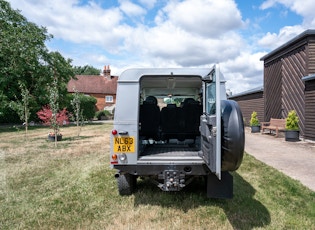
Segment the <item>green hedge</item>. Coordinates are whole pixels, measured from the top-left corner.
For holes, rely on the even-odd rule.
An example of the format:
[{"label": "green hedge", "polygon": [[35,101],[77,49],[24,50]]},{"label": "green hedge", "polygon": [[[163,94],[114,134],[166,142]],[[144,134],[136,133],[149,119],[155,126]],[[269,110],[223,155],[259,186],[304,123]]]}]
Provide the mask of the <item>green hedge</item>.
[{"label": "green hedge", "polygon": [[112,119],[112,115],[109,111],[105,110],[100,110],[102,111],[98,111],[95,113],[95,117],[99,120],[105,119],[106,120]]},{"label": "green hedge", "polygon": [[[96,109],[96,106],[95,106],[97,102],[96,98],[92,96],[89,96],[82,94],[79,95],[80,101],[80,109],[83,111],[82,114],[84,120],[91,120],[94,118]],[[73,108],[71,104],[71,100],[73,99],[73,95],[72,94],[68,94],[67,97],[64,107],[66,107],[69,112],[73,114]]]},{"label": "green hedge", "polygon": [[[93,96],[89,96],[82,94],[80,94],[80,100],[81,102],[80,107],[82,111],[82,115],[84,120],[91,120],[94,118],[96,110],[96,105],[95,107],[97,100]],[[13,110],[8,106],[2,106],[0,112],[0,123],[19,123],[21,122],[19,117],[15,111]],[[60,109],[66,108],[68,112],[72,113],[73,115],[73,109],[71,103],[70,103],[73,98],[73,94],[68,94],[66,98],[63,98],[60,104]],[[36,112],[42,108],[38,108],[33,105],[30,109],[31,111],[31,116],[29,120],[32,121],[39,121],[38,116],[37,118]]]}]

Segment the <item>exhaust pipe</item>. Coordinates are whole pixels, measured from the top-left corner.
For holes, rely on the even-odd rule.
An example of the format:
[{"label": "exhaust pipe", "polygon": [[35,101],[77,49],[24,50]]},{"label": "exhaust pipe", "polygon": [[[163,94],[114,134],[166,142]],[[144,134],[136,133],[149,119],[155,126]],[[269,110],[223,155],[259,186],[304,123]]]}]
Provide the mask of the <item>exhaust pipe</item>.
[{"label": "exhaust pipe", "polygon": [[120,173],[116,173],[114,176],[115,178],[119,178],[120,177]]}]

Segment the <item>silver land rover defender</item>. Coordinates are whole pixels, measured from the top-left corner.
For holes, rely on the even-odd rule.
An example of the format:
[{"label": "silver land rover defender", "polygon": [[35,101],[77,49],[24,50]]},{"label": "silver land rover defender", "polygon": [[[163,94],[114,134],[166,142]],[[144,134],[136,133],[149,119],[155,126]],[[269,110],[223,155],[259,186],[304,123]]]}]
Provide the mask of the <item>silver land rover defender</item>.
[{"label": "silver land rover defender", "polygon": [[122,73],[118,80],[116,104],[113,129],[111,135],[110,165],[118,171],[115,175],[118,183],[118,190],[121,195],[130,195],[135,191],[138,177],[151,179],[162,191],[179,191],[198,177],[203,177],[207,184],[207,197],[212,198],[233,198],[233,176],[228,172],[237,170],[242,162],[244,149],[244,129],[243,118],[239,106],[235,101],[227,100],[224,80],[217,64],[211,68],[165,68],[129,69]]}]

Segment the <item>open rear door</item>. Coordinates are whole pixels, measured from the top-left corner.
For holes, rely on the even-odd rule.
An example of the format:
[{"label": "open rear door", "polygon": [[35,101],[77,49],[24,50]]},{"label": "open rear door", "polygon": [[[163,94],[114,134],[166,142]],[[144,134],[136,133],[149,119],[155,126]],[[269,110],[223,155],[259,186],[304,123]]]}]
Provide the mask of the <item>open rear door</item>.
[{"label": "open rear door", "polygon": [[221,105],[220,100],[221,102],[220,94],[221,96],[220,87],[220,73],[219,66],[215,65],[207,76],[204,77],[203,82],[203,114],[201,117],[200,125],[201,137],[201,148],[203,155],[204,160],[211,171],[213,173],[221,180]]}]

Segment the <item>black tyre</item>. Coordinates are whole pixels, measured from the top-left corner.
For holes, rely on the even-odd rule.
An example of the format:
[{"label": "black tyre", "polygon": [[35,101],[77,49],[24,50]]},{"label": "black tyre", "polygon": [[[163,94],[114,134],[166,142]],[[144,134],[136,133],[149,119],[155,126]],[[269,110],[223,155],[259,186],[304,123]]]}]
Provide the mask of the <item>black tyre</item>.
[{"label": "black tyre", "polygon": [[118,189],[120,195],[130,195],[135,191],[136,187],[136,176],[132,175],[128,173],[120,175],[117,179]]},{"label": "black tyre", "polygon": [[221,125],[222,134],[221,138],[221,156],[222,162],[221,171],[234,171],[238,169],[242,162],[244,152],[245,140],[244,126],[243,117],[240,108],[236,102],[232,100],[222,100],[221,103],[222,118]]}]

